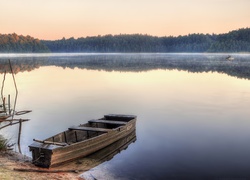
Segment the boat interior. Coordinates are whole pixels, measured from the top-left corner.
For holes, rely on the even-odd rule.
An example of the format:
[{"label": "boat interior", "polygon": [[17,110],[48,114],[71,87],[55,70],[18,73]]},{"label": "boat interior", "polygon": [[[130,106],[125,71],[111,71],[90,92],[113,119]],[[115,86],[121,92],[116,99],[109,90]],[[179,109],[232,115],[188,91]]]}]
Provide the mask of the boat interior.
[{"label": "boat interior", "polygon": [[45,140],[45,141],[52,142],[71,144],[83,141],[103,134],[108,132],[114,129],[118,129],[120,127],[125,125],[131,120],[135,118],[134,116],[123,116],[125,117],[118,116],[120,117],[109,115],[107,115],[103,117],[104,118],[89,120],[87,124],[82,124],[79,126],[70,127],[68,130],[51,137]]}]

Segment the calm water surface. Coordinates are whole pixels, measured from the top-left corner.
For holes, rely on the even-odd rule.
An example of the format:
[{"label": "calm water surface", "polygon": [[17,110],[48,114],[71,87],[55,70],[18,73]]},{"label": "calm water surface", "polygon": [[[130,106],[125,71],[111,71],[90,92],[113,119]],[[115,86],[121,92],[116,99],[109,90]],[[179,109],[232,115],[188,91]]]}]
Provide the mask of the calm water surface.
[{"label": "calm water surface", "polygon": [[[250,178],[250,113],[249,109],[250,101],[250,54],[234,55],[235,61],[225,61],[226,54],[62,54],[24,55],[6,54],[0,56],[0,81],[2,82],[4,69],[7,69],[7,59],[11,59],[19,91],[17,103],[17,110],[33,109],[32,113],[22,116],[32,120],[23,124],[21,141],[22,147],[22,153],[31,156],[28,147],[33,138],[43,139],[62,131],[73,125],[84,123],[91,119],[99,118],[108,113],[131,114],[138,116],[136,135],[137,139],[135,143],[130,144],[128,148],[111,159],[88,171],[97,179],[193,179]],[[18,132],[18,125],[3,129],[0,133],[16,143]],[[4,94],[14,96],[14,88],[11,75],[7,73]]]}]

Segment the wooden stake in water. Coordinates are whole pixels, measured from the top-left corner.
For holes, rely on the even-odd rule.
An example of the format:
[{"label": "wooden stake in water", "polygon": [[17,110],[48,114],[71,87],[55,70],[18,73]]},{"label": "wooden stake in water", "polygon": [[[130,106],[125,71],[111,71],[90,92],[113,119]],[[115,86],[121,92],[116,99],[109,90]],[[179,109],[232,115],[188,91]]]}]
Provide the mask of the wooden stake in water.
[{"label": "wooden stake in water", "polygon": [[20,140],[22,127],[22,119],[20,119],[19,122],[19,128],[18,141],[18,145],[20,145]]},{"label": "wooden stake in water", "polygon": [[3,109],[6,114],[6,112],[5,99],[5,98],[4,96],[3,101]]},{"label": "wooden stake in water", "polygon": [[11,114],[10,103],[10,95],[8,95],[8,104],[9,114]]}]

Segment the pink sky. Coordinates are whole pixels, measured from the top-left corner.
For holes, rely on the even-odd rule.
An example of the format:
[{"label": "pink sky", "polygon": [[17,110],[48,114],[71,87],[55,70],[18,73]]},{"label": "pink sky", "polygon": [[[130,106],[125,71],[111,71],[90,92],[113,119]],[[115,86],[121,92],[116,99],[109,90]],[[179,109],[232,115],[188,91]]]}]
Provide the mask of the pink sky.
[{"label": "pink sky", "polygon": [[25,35],[29,35],[41,39],[57,39],[73,37],[77,38],[81,37],[102,35],[109,34],[133,34],[137,33],[158,36],[172,36],[185,35],[191,33],[224,33],[241,28],[250,27],[250,0],[69,0],[0,0],[0,33],[3,34],[15,33]]}]

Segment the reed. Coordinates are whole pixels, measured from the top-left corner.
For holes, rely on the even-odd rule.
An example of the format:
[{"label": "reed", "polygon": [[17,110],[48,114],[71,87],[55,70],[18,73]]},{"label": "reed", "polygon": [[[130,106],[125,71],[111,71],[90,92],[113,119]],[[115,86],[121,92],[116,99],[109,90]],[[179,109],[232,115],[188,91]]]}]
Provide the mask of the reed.
[{"label": "reed", "polygon": [[4,151],[8,149],[8,141],[0,135],[0,151]]}]

